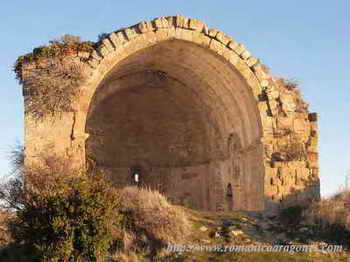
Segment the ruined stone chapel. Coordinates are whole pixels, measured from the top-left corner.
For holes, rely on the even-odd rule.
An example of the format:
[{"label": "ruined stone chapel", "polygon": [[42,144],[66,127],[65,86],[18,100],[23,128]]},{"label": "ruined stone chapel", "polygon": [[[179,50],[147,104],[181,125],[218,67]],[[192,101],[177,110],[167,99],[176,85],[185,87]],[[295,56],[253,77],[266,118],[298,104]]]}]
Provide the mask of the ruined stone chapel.
[{"label": "ruined stone chapel", "polygon": [[[75,64],[84,71],[85,79],[79,85],[69,110],[63,110],[57,114],[49,114],[39,120],[30,113],[31,105],[40,99],[31,89],[36,85],[29,77],[33,72],[41,72],[44,63],[50,63],[50,58],[39,60],[26,60],[18,71],[22,80],[25,105],[25,145],[26,165],[36,161],[41,152],[45,150],[70,159],[71,163],[77,167],[90,168],[107,174],[116,186],[139,185],[158,190],[167,196],[171,202],[202,210],[264,210],[319,199],[319,183],[317,114],[309,112],[302,98],[292,85],[271,76],[266,67],[243,46],[219,30],[209,28],[201,20],[178,16],[161,17],[104,35],[89,51],[68,52],[64,61]],[[68,97],[57,95],[56,100],[65,101]]]}]

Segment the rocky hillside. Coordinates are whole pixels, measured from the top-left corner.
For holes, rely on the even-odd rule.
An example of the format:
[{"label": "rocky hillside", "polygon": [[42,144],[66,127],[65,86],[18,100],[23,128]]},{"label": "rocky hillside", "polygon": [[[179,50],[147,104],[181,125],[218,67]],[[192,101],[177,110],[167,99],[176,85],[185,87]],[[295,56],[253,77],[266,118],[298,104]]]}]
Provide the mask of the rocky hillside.
[{"label": "rocky hillside", "polygon": [[[136,187],[126,187],[121,192],[122,203],[128,203],[126,207],[121,209],[126,219],[115,235],[120,241],[114,250],[110,250],[105,261],[123,261],[127,262],[156,261],[178,262],[185,261],[201,262],[208,261],[322,261],[350,261],[350,232],[348,222],[348,214],[343,201],[348,199],[349,193],[339,194],[331,199],[316,202],[306,209],[299,206],[290,207],[274,214],[270,213],[246,212],[220,212],[198,211],[180,206],[171,205],[165,197],[158,192]],[[6,220],[14,215],[8,212],[0,212],[0,223],[0,261],[38,261],[30,257],[29,252],[25,245],[26,240],[15,242],[10,237],[10,230],[6,226]]]},{"label": "rocky hillside", "polygon": [[[200,246],[210,249],[219,245],[217,252],[207,251],[184,252],[177,255],[171,254],[177,258],[172,261],[349,261],[349,254],[346,246],[343,245],[343,252],[336,252],[321,250],[323,249],[338,248],[331,245],[342,245],[322,234],[317,226],[296,219],[295,223],[289,223],[287,216],[267,216],[260,213],[234,212],[213,213],[188,210],[191,215],[191,219],[193,222],[193,232],[187,240],[187,245],[194,245],[194,250]],[[270,246],[276,250],[277,245],[291,246],[294,245],[305,245],[318,247],[320,250],[311,252],[274,252],[270,251],[264,252],[232,252],[232,246]]]}]

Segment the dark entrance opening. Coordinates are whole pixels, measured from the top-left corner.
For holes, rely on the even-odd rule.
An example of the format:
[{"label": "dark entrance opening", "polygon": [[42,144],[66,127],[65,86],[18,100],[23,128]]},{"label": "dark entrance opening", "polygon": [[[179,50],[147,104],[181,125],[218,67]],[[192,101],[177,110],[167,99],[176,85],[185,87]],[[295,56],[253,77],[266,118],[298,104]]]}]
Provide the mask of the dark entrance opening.
[{"label": "dark entrance opening", "polygon": [[228,210],[233,210],[233,191],[231,183],[228,183],[227,187],[226,196],[228,208]]}]

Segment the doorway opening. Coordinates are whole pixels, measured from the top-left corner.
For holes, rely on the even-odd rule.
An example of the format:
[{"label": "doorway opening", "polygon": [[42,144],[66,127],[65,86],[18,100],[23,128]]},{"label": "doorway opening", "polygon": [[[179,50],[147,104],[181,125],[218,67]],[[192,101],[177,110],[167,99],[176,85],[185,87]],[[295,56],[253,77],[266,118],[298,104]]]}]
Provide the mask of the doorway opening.
[{"label": "doorway opening", "polygon": [[233,210],[233,191],[231,183],[228,183],[227,187],[226,196],[228,208],[228,210],[231,210],[229,211]]}]

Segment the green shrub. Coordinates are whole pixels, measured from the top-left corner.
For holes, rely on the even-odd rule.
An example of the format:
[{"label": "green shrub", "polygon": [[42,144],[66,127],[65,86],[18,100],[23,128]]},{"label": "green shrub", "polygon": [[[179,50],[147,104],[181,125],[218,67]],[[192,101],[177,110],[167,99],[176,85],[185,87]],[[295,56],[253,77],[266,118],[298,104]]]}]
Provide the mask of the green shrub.
[{"label": "green shrub", "polygon": [[297,224],[301,221],[304,208],[301,206],[291,206],[280,210],[279,217],[282,222],[286,224]]},{"label": "green shrub", "polygon": [[[107,259],[116,259],[120,262],[120,257],[130,252],[151,257],[155,257],[167,243],[181,243],[190,231],[189,221],[182,208],[170,204],[164,196],[157,191],[137,187],[115,188],[102,174],[90,175],[86,172],[76,171],[71,168],[69,161],[63,161],[54,156],[41,159],[39,167],[26,167],[23,176],[18,176],[0,185],[0,207],[7,210],[12,214],[7,223],[7,230],[4,234],[4,252],[0,252],[0,261],[13,257],[13,250],[17,247],[37,261],[103,261]],[[15,256],[12,260],[19,260]]]},{"label": "green shrub", "polygon": [[10,231],[16,243],[23,243],[31,248],[34,254],[43,261],[103,261],[116,238],[114,233],[118,231],[119,223],[121,218],[118,212],[120,205],[120,197],[109,182],[101,177],[77,173],[67,174],[47,172],[43,169],[36,172],[25,172],[25,186],[17,200],[17,215],[10,223]]}]

